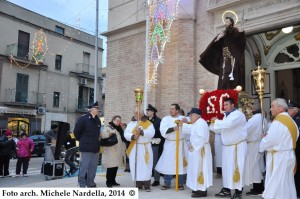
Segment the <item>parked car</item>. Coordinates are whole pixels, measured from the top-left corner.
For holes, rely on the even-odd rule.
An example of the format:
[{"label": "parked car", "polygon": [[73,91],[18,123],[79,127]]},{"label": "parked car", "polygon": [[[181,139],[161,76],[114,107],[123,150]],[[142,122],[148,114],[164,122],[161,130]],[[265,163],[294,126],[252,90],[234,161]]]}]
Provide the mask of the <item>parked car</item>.
[{"label": "parked car", "polygon": [[44,147],[45,141],[46,139],[44,135],[33,135],[29,137],[34,143],[34,152],[33,150],[32,155],[43,156],[45,152],[45,148]]}]

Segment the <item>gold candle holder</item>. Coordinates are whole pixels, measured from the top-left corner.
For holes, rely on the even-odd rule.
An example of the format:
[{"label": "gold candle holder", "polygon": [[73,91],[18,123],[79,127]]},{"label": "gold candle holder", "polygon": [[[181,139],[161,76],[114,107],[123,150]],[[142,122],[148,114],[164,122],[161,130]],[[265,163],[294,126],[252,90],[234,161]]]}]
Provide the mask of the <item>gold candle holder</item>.
[{"label": "gold candle holder", "polygon": [[[134,90],[136,100],[137,108],[137,115],[138,113],[137,120],[137,124],[136,128],[138,129],[139,125],[140,115],[140,109],[142,104],[143,96],[143,89],[139,87]],[[135,172],[134,179],[134,183],[136,187],[137,185],[137,158],[138,144],[138,140],[136,140],[135,149],[136,149],[135,154],[135,169],[134,174]]]},{"label": "gold candle holder", "polygon": [[254,81],[255,88],[258,93],[260,101],[261,112],[262,116],[262,131],[264,134],[264,118],[263,101],[263,94],[265,89],[266,71],[265,69],[261,68],[261,67],[258,61],[258,66],[256,70],[252,71],[252,73]]},{"label": "gold candle holder", "polygon": [[143,89],[139,87],[134,90],[134,91],[137,105],[140,106],[141,106],[143,98]]}]

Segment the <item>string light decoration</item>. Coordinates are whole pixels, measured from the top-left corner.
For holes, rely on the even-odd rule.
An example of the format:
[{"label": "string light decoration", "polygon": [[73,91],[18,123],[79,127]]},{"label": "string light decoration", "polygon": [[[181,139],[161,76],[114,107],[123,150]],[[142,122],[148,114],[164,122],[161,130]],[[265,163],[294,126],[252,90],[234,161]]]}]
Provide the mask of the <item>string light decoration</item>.
[{"label": "string light decoration", "polygon": [[[49,51],[48,46],[48,38],[44,32],[41,28],[38,32],[36,32],[33,40],[31,49],[30,50],[25,57],[29,58],[29,62],[25,64],[20,64],[18,60],[13,56],[13,52],[17,51],[18,49],[18,45],[14,45],[10,50],[10,54],[9,57],[11,64],[11,68],[13,63],[22,68],[25,68],[34,63],[35,64],[42,64],[47,53],[48,54],[54,56],[58,55],[62,55],[67,49],[70,45],[73,40],[73,36],[68,39],[68,43],[58,52],[53,52]],[[61,39],[66,39],[66,37],[62,35]],[[32,55],[31,57],[29,56],[31,51],[32,51]],[[80,34],[80,32],[78,29],[78,34]],[[71,34],[74,36],[75,34],[76,33]]]},{"label": "string light decoration", "polygon": [[148,56],[148,61],[146,65],[147,69],[147,79],[148,89],[150,89],[152,84],[156,84],[157,78],[157,70],[160,63],[163,63],[164,59],[163,58],[166,43],[170,41],[171,36],[171,32],[172,22],[176,19],[179,2],[181,0],[157,0],[157,3],[153,4],[154,3],[148,4],[148,9],[150,20],[148,27],[149,31],[148,38],[148,52],[146,56]]},{"label": "string light decoration", "polygon": [[44,32],[43,33],[43,29],[42,29],[36,33],[33,41],[33,51],[32,60],[34,60],[36,64],[44,63],[43,62],[44,58],[48,50],[47,42],[47,38]]}]

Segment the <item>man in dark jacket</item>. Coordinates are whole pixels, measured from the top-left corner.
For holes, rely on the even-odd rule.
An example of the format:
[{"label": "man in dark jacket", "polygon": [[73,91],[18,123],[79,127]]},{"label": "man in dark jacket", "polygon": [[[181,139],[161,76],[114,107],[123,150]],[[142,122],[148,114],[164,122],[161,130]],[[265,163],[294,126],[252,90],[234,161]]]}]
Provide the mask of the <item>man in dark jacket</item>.
[{"label": "man in dark jacket", "polygon": [[99,151],[100,147],[99,142],[101,122],[98,116],[99,111],[98,102],[96,101],[93,105],[89,106],[89,113],[84,115],[79,118],[75,126],[74,131],[75,138],[79,141],[79,151],[81,152],[80,165],[80,171],[78,181],[80,187],[96,187],[96,183],[94,181],[96,174],[97,167],[99,156]]},{"label": "man in dark jacket", "polygon": [[6,130],[5,134],[0,139],[0,178],[2,178],[5,176],[9,176],[9,171],[10,155],[11,153],[16,151],[16,144],[12,137],[13,134],[12,133],[10,130]]},{"label": "man in dark jacket", "polygon": [[156,115],[157,109],[150,104],[148,104],[148,108],[146,109],[148,118],[148,120],[152,122],[155,129],[155,134],[153,138],[152,139],[153,160],[153,165],[154,181],[152,184],[152,186],[156,186],[160,185],[159,178],[160,180],[160,173],[159,173],[154,169],[157,163],[159,158],[159,154],[162,154],[160,153],[159,153],[163,145],[164,139],[161,135],[160,130],[159,131],[160,127],[161,119]]},{"label": "man in dark jacket", "polygon": [[[296,160],[297,161],[296,163],[297,169],[294,177],[295,181],[295,185],[297,193],[297,196],[299,199],[300,195],[300,139],[299,137],[296,143],[296,150],[295,148]],[[299,111],[300,109],[300,105],[296,103],[289,100],[288,107],[288,114],[290,115],[297,125],[297,126],[300,131],[300,115]]]}]

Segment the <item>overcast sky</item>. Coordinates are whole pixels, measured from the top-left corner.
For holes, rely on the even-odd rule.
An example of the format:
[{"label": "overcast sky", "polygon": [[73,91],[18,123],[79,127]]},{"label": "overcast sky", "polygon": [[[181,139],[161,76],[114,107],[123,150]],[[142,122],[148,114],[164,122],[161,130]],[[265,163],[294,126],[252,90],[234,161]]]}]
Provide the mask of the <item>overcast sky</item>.
[{"label": "overcast sky", "polygon": [[[90,34],[94,35],[96,26],[96,0],[7,0],[13,3],[27,9],[58,21],[70,26],[75,27]],[[99,0],[99,33],[107,31],[108,0]],[[103,46],[105,50],[105,53],[103,57],[103,66],[105,66],[106,58],[106,40],[105,38]]]}]

